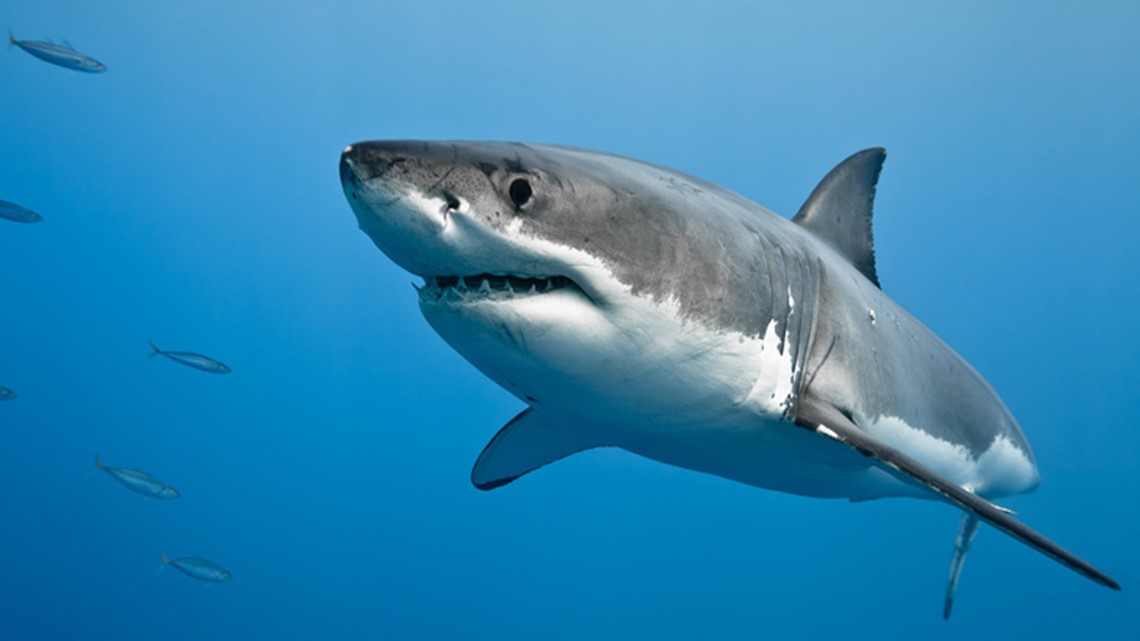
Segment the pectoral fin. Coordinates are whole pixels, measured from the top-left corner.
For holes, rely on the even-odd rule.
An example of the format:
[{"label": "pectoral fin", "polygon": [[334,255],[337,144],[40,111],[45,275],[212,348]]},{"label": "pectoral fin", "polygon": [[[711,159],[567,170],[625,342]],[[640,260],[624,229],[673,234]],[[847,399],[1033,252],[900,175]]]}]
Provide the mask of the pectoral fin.
[{"label": "pectoral fin", "polygon": [[608,445],[602,442],[589,430],[576,428],[551,418],[529,408],[518,415],[503,427],[488,444],[478,458],[471,473],[471,480],[476,487],[483,490],[490,490],[506,484],[531,471],[580,451]]},{"label": "pectoral fin", "polygon": [[875,461],[878,466],[903,481],[925,487],[961,509],[1099,584],[1119,591],[1120,586],[1107,575],[1016,519],[1007,511],[945,478],[910,456],[876,439],[856,426],[850,418],[831,404],[806,394],[798,401],[796,421],[798,425],[852,448]]}]

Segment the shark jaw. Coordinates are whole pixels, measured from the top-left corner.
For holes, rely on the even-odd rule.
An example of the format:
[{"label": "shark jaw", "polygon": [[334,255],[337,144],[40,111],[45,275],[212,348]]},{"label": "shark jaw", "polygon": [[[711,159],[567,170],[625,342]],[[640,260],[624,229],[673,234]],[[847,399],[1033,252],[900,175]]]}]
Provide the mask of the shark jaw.
[{"label": "shark jaw", "polygon": [[443,302],[454,304],[474,303],[491,300],[505,300],[551,293],[556,290],[569,289],[582,290],[571,280],[565,276],[533,277],[511,275],[481,274],[473,276],[431,276],[424,278],[424,287],[417,287],[421,304],[437,304]]},{"label": "shark jaw", "polygon": [[426,320],[447,343],[495,382],[529,405],[572,416],[589,406],[588,414],[576,418],[592,421],[599,410],[621,423],[641,422],[636,406],[660,407],[653,384],[670,365],[643,357],[643,353],[664,354],[658,347],[648,347],[648,338],[674,335],[668,328],[675,320],[652,302],[636,297],[597,256],[529,235],[517,222],[495,228],[473,211],[450,210],[439,237],[447,239],[449,251],[432,257],[421,247],[420,259],[446,265],[421,274],[423,286],[417,288],[420,309]]},{"label": "shark jaw", "polygon": [[[769,382],[790,376],[786,355],[776,348],[779,338],[713,329],[684,315],[676,301],[639,293],[615,275],[607,261],[583,247],[573,247],[537,234],[525,215],[504,215],[510,205],[487,197],[485,177],[455,178],[465,167],[423,171],[428,179],[408,180],[395,169],[361,168],[360,151],[346,150],[340,170],[345,193],[363,231],[397,264],[424,280],[417,288],[421,312],[436,332],[458,352],[500,386],[533,407],[588,424],[623,433],[679,429],[708,422],[754,424],[758,414],[782,421],[786,392],[767,392]],[[432,175],[449,176],[457,185],[450,189],[433,184]],[[481,180],[481,189],[460,189]]]},{"label": "shark jaw", "polygon": [[573,294],[595,303],[600,297],[600,291],[587,292],[591,282],[599,274],[588,274],[572,265],[581,260],[578,256],[559,256],[545,248],[529,247],[519,218],[506,222],[500,219],[501,203],[474,202],[439,185],[426,185],[393,174],[378,175],[355,156],[351,145],[344,153],[341,164],[342,185],[361,228],[381,250],[403,268],[423,279],[423,286],[416,286],[421,305],[455,306],[510,302],[532,297],[557,294]]}]

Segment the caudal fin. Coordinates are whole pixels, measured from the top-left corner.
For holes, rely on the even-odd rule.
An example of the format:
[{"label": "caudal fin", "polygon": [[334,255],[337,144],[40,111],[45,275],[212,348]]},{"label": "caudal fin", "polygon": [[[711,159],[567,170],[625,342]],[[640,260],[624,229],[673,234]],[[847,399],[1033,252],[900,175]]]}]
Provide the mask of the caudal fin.
[{"label": "caudal fin", "polygon": [[9,42],[9,46],[16,44],[16,40],[10,27],[8,28]]},{"label": "caudal fin", "polygon": [[96,454],[95,457],[95,465],[96,469],[101,470],[105,469],[105,465],[102,463],[98,454]]},{"label": "caudal fin", "polygon": [[170,564],[170,560],[160,548],[160,553],[161,563],[160,567],[156,571],[156,575],[165,567]]},{"label": "caudal fin", "polygon": [[151,357],[164,353],[152,342],[148,342],[153,351],[148,355]]}]

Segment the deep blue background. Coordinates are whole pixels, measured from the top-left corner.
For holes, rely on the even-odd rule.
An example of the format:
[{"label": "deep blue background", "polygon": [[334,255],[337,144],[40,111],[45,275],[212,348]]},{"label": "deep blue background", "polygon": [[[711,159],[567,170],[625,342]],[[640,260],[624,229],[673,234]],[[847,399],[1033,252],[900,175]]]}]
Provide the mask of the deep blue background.
[{"label": "deep blue background", "polygon": [[[0,17],[21,38],[64,38],[109,66],[107,74],[88,76],[52,67],[14,48],[0,54],[0,196],[42,213],[38,226],[0,222],[0,382],[22,396],[0,405],[0,638],[234,639],[539,638],[984,638],[1007,632],[1026,638],[1137,638],[1140,585],[1140,397],[1140,257],[1140,6],[1134,2],[989,3],[554,2],[38,1],[3,4]],[[1111,573],[1126,589],[1114,594],[984,527],[964,573],[954,620],[941,622],[941,597],[958,515],[943,504],[901,500],[855,505],[767,492],[606,450],[582,454],[490,494],[470,487],[468,470],[483,445],[521,406],[451,351],[421,319],[407,276],[360,234],[339,187],[336,160],[345,144],[374,137],[531,140],[598,148],[678,168],[720,183],[789,216],[832,165],[859,148],[881,144],[890,150],[875,209],[878,268],[884,288],[975,365],[1000,392],[1033,444],[1045,482],[1036,493],[1006,501],[1030,524]],[[150,501],[91,471],[96,451],[107,463],[149,470],[184,492],[177,502]],[[159,551],[212,558],[234,571],[232,584],[205,585],[168,570],[156,576]],[[214,377],[148,356],[147,341],[212,354],[235,369]]]}]

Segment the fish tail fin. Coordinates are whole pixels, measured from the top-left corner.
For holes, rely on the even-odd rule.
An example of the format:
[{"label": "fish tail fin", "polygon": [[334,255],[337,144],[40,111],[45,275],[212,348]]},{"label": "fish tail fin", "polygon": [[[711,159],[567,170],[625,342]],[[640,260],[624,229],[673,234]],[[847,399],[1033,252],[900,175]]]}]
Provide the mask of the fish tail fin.
[{"label": "fish tail fin", "polygon": [[98,454],[95,454],[95,465],[96,469],[101,470],[105,469],[105,465],[102,463]]},{"label": "fish tail fin", "polygon": [[9,42],[9,46],[15,45],[16,41],[16,40],[10,27],[8,28]]},{"label": "fish tail fin", "polygon": [[152,357],[156,355],[162,354],[162,352],[153,342],[148,342],[153,351],[148,356]]},{"label": "fish tail fin", "polygon": [[156,571],[156,575],[165,567],[170,564],[170,560],[160,548],[160,553],[161,563],[159,567]]}]

